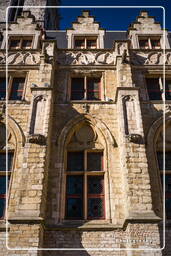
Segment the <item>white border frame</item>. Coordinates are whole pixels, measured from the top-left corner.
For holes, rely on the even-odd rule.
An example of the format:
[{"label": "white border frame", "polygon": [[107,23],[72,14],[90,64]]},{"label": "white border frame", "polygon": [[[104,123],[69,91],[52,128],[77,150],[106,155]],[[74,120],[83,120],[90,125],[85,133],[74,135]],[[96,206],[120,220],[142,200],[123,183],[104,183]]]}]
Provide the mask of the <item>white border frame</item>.
[{"label": "white border frame", "polygon": [[[165,247],[165,227],[166,223],[165,212],[165,204],[163,204],[163,247],[161,248],[125,248],[37,248],[33,247],[27,248],[19,248],[21,247],[10,248],[8,245],[9,236],[8,235],[8,225],[9,227],[8,218],[8,178],[7,174],[8,172],[8,148],[7,146],[6,155],[6,193],[7,197],[6,198],[6,210],[5,208],[6,216],[6,220],[5,218],[6,224],[6,248],[11,251],[25,250],[30,251],[63,251],[61,250],[68,251],[161,251],[166,248]],[[160,8],[163,10],[163,35],[164,41],[163,56],[164,54],[163,63],[164,61],[163,66],[164,94],[165,92],[165,57],[166,59],[165,52],[165,42],[166,44],[165,35],[166,37],[165,28],[165,8],[162,6],[9,6],[6,10],[6,29],[7,33],[6,34],[6,93],[6,128],[7,126],[6,133],[6,145],[8,145],[7,133],[8,129],[8,92],[7,88],[8,82],[8,65],[7,61],[8,57],[8,46],[7,48],[8,42],[8,15],[9,9],[14,8],[18,8],[22,7],[30,9],[33,8],[49,8],[58,9],[65,8],[63,9],[72,8],[70,9],[77,8],[87,8],[85,9],[99,8],[97,9],[103,8],[107,9],[112,8],[121,8],[119,9],[128,8],[149,8],[153,9]],[[165,202],[165,119],[165,98],[164,96],[163,107],[163,129],[164,131],[163,136],[163,202]]]}]

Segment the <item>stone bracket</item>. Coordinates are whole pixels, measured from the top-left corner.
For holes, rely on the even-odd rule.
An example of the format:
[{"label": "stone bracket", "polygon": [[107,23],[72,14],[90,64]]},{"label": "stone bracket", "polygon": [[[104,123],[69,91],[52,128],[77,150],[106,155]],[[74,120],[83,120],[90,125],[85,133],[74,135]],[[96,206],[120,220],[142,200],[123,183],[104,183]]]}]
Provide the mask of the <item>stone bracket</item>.
[{"label": "stone bracket", "polygon": [[32,134],[28,136],[27,141],[27,142],[41,145],[46,145],[46,137],[44,135],[38,134]]}]

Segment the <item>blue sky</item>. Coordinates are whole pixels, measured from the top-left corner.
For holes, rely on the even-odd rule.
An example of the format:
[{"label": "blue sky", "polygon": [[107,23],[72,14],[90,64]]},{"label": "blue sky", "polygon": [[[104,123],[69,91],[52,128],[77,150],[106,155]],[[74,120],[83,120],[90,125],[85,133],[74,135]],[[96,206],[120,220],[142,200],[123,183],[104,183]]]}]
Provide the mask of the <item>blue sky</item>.
[{"label": "blue sky", "polygon": [[[71,28],[73,21],[76,21],[77,16],[80,15],[83,9],[90,9],[91,15],[95,15],[96,21],[100,22],[102,28],[109,30],[127,30],[129,26],[136,18],[139,14],[141,9],[146,9],[151,16],[155,16],[157,21],[163,24],[163,8],[143,8],[138,6],[163,6],[165,8],[166,16],[166,28],[171,32],[171,19],[168,18],[171,13],[171,0],[136,0],[138,1],[132,0],[61,0],[61,6],[83,6],[82,8],[74,8],[60,9],[61,21],[61,25],[60,29],[64,29]],[[136,8],[86,8],[85,6],[137,6]]]}]

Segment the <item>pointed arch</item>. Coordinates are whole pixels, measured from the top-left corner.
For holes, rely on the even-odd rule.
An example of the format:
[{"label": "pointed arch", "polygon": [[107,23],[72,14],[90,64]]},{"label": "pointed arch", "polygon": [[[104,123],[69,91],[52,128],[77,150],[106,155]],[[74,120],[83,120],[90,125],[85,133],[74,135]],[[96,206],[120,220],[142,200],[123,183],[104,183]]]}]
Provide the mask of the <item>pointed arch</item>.
[{"label": "pointed arch", "polygon": [[108,211],[106,211],[107,213],[107,218],[111,219],[110,196],[110,180],[109,176],[110,164],[110,160],[112,149],[113,148],[117,146],[115,139],[110,130],[105,123],[98,119],[93,117],[93,116],[86,114],[82,115],[78,115],[67,123],[61,131],[57,139],[57,152],[58,166],[57,164],[59,179],[60,181],[58,186],[59,186],[58,190],[60,195],[62,196],[58,197],[59,216],[59,220],[62,220],[64,216],[64,207],[63,203],[65,199],[65,169],[64,164],[65,154],[68,142],[78,127],[84,124],[88,124],[93,128],[95,129],[98,135],[102,138],[105,145],[104,146],[106,168],[105,173],[106,171],[106,187],[107,207]]},{"label": "pointed arch", "polygon": [[[150,182],[151,180],[152,196],[153,204],[155,213],[161,217],[162,217],[162,191],[160,175],[159,168],[158,169],[157,150],[156,145],[158,138],[159,133],[160,133],[163,128],[163,124],[164,120],[162,115],[161,117],[154,121],[149,130],[147,136],[147,155],[149,168]],[[167,112],[165,116],[165,124],[166,124],[171,121],[171,112]]]}]

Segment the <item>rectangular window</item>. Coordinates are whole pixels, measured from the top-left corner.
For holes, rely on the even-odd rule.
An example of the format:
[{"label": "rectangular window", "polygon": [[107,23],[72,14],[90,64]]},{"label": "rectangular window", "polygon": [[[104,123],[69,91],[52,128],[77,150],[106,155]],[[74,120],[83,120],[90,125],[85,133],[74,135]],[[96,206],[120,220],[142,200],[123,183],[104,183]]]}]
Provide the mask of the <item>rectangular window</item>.
[{"label": "rectangular window", "polygon": [[31,49],[32,47],[33,38],[31,37],[24,37],[20,36],[22,37],[10,37],[9,42],[9,49]]},{"label": "rectangular window", "polygon": [[[164,100],[164,82],[162,77],[158,77],[154,78],[146,78],[146,82],[149,98],[151,100]],[[165,99],[167,100],[171,100],[171,79],[167,78],[165,80]]]},{"label": "rectangular window", "polygon": [[[22,100],[23,98],[24,87],[25,81],[25,77],[14,77],[10,75],[8,81],[8,86],[7,84],[8,92],[8,99],[11,100]],[[6,98],[6,78],[4,77],[0,77],[0,100],[5,100]]]},{"label": "rectangular window", "polygon": [[74,42],[74,47],[77,49],[96,49],[97,47],[97,37],[93,37],[87,36],[85,37],[75,37]]},{"label": "rectangular window", "polygon": [[[2,219],[4,216],[5,209],[6,195],[6,174],[5,176],[6,168],[6,152],[0,152],[0,218]],[[8,183],[9,185],[9,182],[12,170],[13,154],[13,152],[8,152]]]},{"label": "rectangular window", "polygon": [[6,78],[0,78],[0,100],[5,100],[6,98]]},{"label": "rectangular window", "polygon": [[100,86],[101,78],[97,77],[89,77],[85,76],[85,77],[72,78],[71,81],[71,100],[100,100]]},{"label": "rectangular window", "polygon": [[[166,200],[165,204],[166,208],[166,215],[168,219],[171,219],[171,151],[166,151],[165,154],[165,172],[166,170],[165,179],[165,192]],[[161,183],[163,183],[163,152],[157,152],[158,166],[160,171],[161,177]]]},{"label": "rectangular window", "polygon": [[153,36],[149,37],[139,36],[139,47],[142,49],[161,49],[160,38],[161,37],[155,37]]},{"label": "rectangular window", "polygon": [[104,204],[104,176],[103,163],[102,165],[103,159],[103,152],[90,152],[86,150],[85,151],[71,152],[67,152],[67,159],[66,182],[66,219],[105,219]]},{"label": "rectangular window", "polygon": [[11,100],[21,100],[22,98],[24,86],[25,80],[25,78],[19,77],[21,78],[14,77],[12,81],[11,88],[11,90],[9,98]]}]

